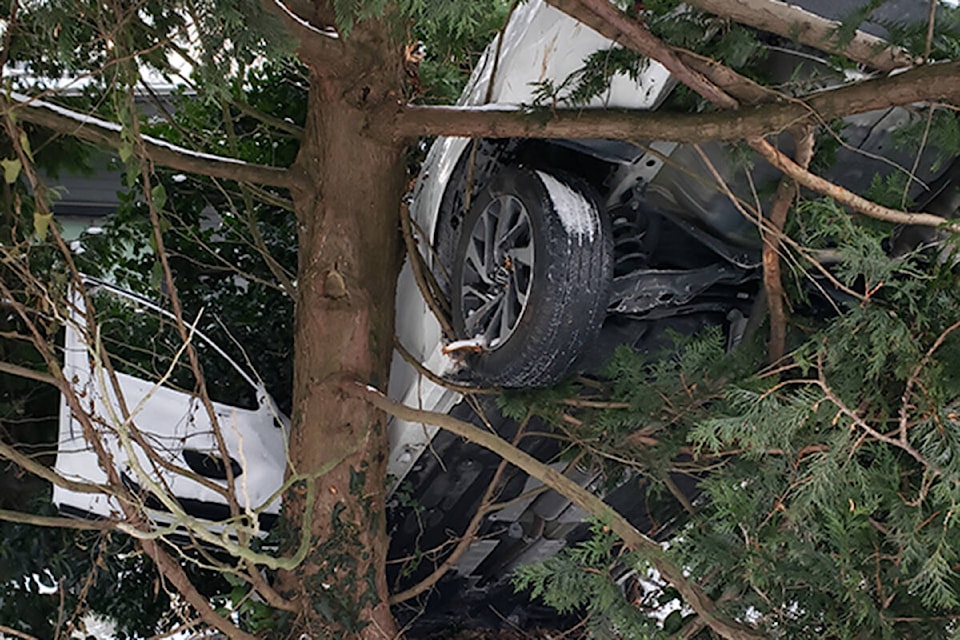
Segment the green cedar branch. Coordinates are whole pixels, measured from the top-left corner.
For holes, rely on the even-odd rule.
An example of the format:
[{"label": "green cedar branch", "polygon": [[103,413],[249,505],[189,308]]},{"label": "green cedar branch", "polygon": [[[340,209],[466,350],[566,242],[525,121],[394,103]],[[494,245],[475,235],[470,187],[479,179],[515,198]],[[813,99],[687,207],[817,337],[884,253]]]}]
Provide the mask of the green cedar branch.
[{"label": "green cedar branch", "polygon": [[946,63],[926,65],[889,77],[873,79],[819,92],[799,99],[717,112],[682,114],[633,110],[585,110],[527,111],[505,107],[501,109],[427,106],[409,106],[399,109],[392,122],[373,126],[383,128],[382,133],[400,138],[432,135],[469,136],[493,138],[591,138],[669,140],[683,143],[742,140],[779,132],[798,125],[817,124],[840,117],[919,102],[960,103],[960,60]]},{"label": "green cedar branch", "polygon": [[672,48],[668,46],[647,27],[641,20],[629,19],[623,11],[606,0],[576,0],[580,5],[592,12],[601,20],[617,29],[630,48],[658,62],[671,73],[674,78],[717,106],[724,109],[734,109],[739,106],[737,100],[704,76],[683,63]]},{"label": "green cedar branch", "polygon": [[[782,94],[762,86],[714,60],[678,47],[670,47],[680,61],[741,102],[753,104],[766,101]],[[610,22],[610,13],[605,17],[601,17],[580,0],[547,0],[551,5],[612,41],[621,43],[627,35],[623,30]],[[649,45],[651,35],[648,31],[645,37]]]},{"label": "green cedar branch", "polygon": [[[212,177],[271,186],[288,188],[293,185],[292,175],[287,169],[248,163],[234,159],[192,151],[153,137],[143,136],[143,150],[151,162],[176,170]],[[109,148],[118,149],[123,145],[120,125],[106,121],[37,99],[14,94],[0,99],[0,109],[6,113],[14,113],[17,119],[50,129],[56,132]]]},{"label": "green cedar branch", "polygon": [[560,473],[512,445],[495,434],[445,414],[415,409],[393,401],[374,388],[354,382],[346,382],[343,386],[346,392],[362,397],[376,407],[398,418],[414,422],[434,425],[466,439],[493,452],[565,497],[592,516],[605,523],[620,537],[628,548],[642,553],[667,581],[676,588],[686,602],[706,623],[717,634],[729,640],[759,640],[763,636],[756,631],[725,618],[699,586],[684,576],[682,569],[673,563],[659,544],[641,533],[628,521],[608,504]]}]

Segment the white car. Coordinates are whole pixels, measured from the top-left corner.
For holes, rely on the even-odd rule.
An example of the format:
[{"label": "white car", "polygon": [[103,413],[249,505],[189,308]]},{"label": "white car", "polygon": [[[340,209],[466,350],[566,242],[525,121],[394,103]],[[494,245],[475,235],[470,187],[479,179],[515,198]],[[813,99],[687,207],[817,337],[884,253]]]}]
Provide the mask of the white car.
[{"label": "white car", "polygon": [[[641,144],[607,140],[540,140],[439,138],[430,150],[415,189],[411,209],[423,258],[449,300],[455,336],[444,336],[407,264],[398,283],[396,328],[399,342],[427,369],[463,382],[506,387],[547,386],[575,371],[595,371],[616,344],[651,351],[663,346],[666,330],[688,333],[720,325],[732,346],[742,338],[760,283],[760,242],[755,223],[743,216],[716,185],[704,161],[692,146],[653,141]],[[205,412],[189,389],[177,393],[128,375],[120,383],[142,433],[159,444],[168,462],[223,486],[229,464],[242,508],[267,518],[276,514],[285,463],[283,419],[252,378],[255,401],[250,410],[215,403],[230,461],[222,459]],[[491,454],[423,424],[392,421],[388,469],[392,488],[414,496],[421,508],[413,512],[397,497],[388,514],[396,556],[445,543],[450,532],[462,531],[498,460]],[[579,69],[587,56],[614,44],[540,0],[519,3],[504,32],[502,46],[488,46],[460,102],[506,110],[533,103],[538,82],[563,80]],[[552,554],[583,533],[582,513],[559,495],[549,492],[520,501],[488,518],[482,535],[459,560],[451,576],[481,590],[503,585],[512,568]],[[905,109],[891,109],[850,119],[845,133],[854,148],[840,151],[833,180],[860,191],[887,165],[859,154],[882,146],[911,117]],[[407,405],[472,418],[475,409],[396,355],[391,369],[389,395]],[[111,434],[108,445],[119,470],[153,469],[192,515],[224,513],[223,497],[199,481],[175,477],[135,447],[120,448]],[[649,63],[635,80],[621,74],[589,105],[655,110],[668,95],[674,82],[659,64]],[[104,477],[69,408],[63,408],[58,469],[67,476],[98,482]],[[54,500],[66,513],[107,515],[118,507],[103,497],[58,488]],[[82,390],[98,383],[84,341],[68,332],[67,367]],[[735,192],[750,194],[752,186],[721,144],[704,144],[701,148]],[[653,507],[636,501],[636,488],[616,489],[607,500],[640,523]],[[113,429],[116,400],[103,390],[85,396],[98,420]],[[536,485],[518,472],[508,471],[501,500],[511,500]],[[948,170],[941,176],[919,175],[930,188],[924,206],[936,209],[939,189],[957,170]],[[508,436],[516,427],[485,400],[488,424]],[[555,441],[543,437],[527,447],[544,460],[557,453]],[[770,65],[796,66],[795,53],[772,49]],[[771,167],[756,161],[751,177],[758,182],[779,177]],[[573,468],[564,471],[584,486],[596,481],[595,471]],[[403,578],[415,579],[423,568]]]}]

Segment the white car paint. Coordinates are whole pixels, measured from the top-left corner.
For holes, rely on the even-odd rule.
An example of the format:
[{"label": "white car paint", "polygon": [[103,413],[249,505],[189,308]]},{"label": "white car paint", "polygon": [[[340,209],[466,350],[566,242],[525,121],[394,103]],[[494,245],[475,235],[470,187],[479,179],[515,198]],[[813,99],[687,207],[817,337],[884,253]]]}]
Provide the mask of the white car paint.
[{"label": "white car paint", "polygon": [[[166,494],[208,505],[226,504],[223,495],[195,480],[183,452],[189,450],[220,458],[215,429],[219,431],[230,457],[238,463],[241,473],[235,477],[233,489],[240,507],[251,513],[277,516],[280,506],[278,490],[282,487],[286,465],[286,422],[265,390],[205,336],[196,332],[193,339],[210,345],[255,389],[259,406],[254,411],[213,402],[216,426],[197,396],[117,371],[115,389],[102,368],[95,365],[90,344],[95,341],[88,332],[82,295],[73,291],[69,315],[65,318],[64,377],[70,381],[98,440],[113,461],[116,470],[145,490],[151,482],[166,488]],[[56,471],[67,479],[104,485],[108,478],[80,421],[62,396]],[[87,514],[109,517],[123,514],[116,496],[72,491],[66,487],[54,486],[53,502],[62,508],[66,506]],[[87,289],[99,288],[127,301],[140,310],[166,314],[150,302],[115,287],[88,278]],[[133,428],[172,469],[151,460],[140,446],[128,439]],[[151,514],[157,521],[169,523],[175,520],[169,512],[156,510]],[[122,414],[118,397],[122,397],[130,415],[126,418]],[[226,480],[212,480],[226,489]]]}]

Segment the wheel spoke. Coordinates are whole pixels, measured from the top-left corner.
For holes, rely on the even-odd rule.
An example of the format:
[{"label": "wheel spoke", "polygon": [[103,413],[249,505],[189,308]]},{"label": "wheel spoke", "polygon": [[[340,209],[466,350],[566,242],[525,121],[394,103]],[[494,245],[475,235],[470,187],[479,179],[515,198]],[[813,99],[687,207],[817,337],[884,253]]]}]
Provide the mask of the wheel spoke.
[{"label": "wheel spoke", "polygon": [[[492,297],[486,298],[484,303],[470,313],[465,320],[465,325],[469,337],[473,337],[477,335],[483,335],[489,339],[489,329],[493,322],[487,323],[484,319],[496,317],[496,312],[502,307],[503,294],[502,293]],[[486,329],[482,328],[486,325]]]},{"label": "wheel spoke", "polygon": [[483,257],[477,247],[476,239],[471,239],[467,246],[465,261],[467,266],[473,266],[468,271],[471,276],[476,276],[479,280],[488,284],[492,283],[487,270]]},{"label": "wheel spoke", "polygon": [[496,228],[498,217],[494,212],[489,210],[482,215],[484,250],[484,267],[488,270],[488,274],[496,267],[495,248],[496,240]]},{"label": "wheel spoke", "polygon": [[522,247],[516,247],[510,250],[508,254],[515,265],[518,264],[523,265],[531,269],[533,265],[533,247],[531,243],[527,245]]},{"label": "wheel spoke", "polygon": [[516,269],[511,276],[510,297],[517,302],[517,317],[526,304],[529,293],[529,282],[524,281]]}]

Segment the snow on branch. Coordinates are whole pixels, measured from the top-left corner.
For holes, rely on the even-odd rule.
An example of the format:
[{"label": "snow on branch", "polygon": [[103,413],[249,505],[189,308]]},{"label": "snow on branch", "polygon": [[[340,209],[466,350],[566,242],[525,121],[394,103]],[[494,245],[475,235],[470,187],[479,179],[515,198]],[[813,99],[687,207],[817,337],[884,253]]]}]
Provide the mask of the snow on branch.
[{"label": "snow on branch", "polygon": [[[286,169],[248,163],[235,159],[190,150],[151,136],[142,136],[148,158],[154,163],[181,171],[212,177],[279,187],[289,187],[292,183],[291,175]],[[77,112],[55,104],[18,93],[10,93],[8,98],[0,99],[0,105],[8,112],[14,109],[19,119],[102,146],[118,149],[122,143],[120,125],[90,115]]]}]

